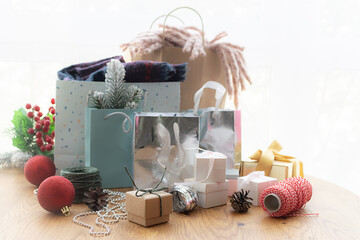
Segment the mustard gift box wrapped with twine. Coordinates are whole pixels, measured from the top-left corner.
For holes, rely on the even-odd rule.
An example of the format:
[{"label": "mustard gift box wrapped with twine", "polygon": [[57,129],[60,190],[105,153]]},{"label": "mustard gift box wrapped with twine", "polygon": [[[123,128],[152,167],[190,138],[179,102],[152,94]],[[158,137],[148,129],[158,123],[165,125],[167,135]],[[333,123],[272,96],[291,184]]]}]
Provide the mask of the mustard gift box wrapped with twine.
[{"label": "mustard gift box wrapped with twine", "polygon": [[258,150],[247,160],[242,160],[240,167],[240,176],[245,176],[254,171],[264,171],[266,176],[277,178],[280,181],[287,178],[291,177],[295,177],[299,176],[304,177],[303,168],[303,163],[293,157],[279,154],[282,149],[282,147],[275,139],[270,145],[266,151]]}]

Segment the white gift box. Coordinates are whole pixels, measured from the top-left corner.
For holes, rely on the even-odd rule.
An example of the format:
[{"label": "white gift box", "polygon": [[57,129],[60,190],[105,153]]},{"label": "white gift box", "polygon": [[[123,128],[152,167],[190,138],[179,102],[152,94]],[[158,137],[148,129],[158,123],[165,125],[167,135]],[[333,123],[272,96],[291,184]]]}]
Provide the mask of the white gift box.
[{"label": "white gift box", "polygon": [[248,195],[248,197],[252,198],[253,200],[251,201],[254,207],[255,206],[260,206],[260,197],[262,192],[267,188],[275,184],[279,181],[275,178],[274,178],[266,176],[259,176],[255,178],[249,179],[248,175],[243,177],[238,177],[238,192],[242,189],[245,191],[249,190],[250,191]]},{"label": "white gift box", "polygon": [[[192,186],[198,194],[198,206],[202,208],[210,208],[218,206],[225,205],[227,202],[228,198],[227,194],[228,190],[228,181],[225,181],[221,183],[199,183],[195,184]],[[195,182],[194,178],[187,178],[189,179],[185,179],[185,182]]]},{"label": "white gift box", "polygon": [[239,173],[239,169],[226,169],[226,179],[227,179],[229,183],[228,192],[228,196],[232,196],[237,190],[238,181]]},{"label": "white gift box", "polygon": [[[221,183],[225,182],[226,176],[226,163],[227,159],[226,155],[218,152],[205,151],[200,153],[196,153],[195,168],[195,174],[194,172],[195,182],[200,181],[204,183]],[[212,163],[213,160],[213,165]]]}]

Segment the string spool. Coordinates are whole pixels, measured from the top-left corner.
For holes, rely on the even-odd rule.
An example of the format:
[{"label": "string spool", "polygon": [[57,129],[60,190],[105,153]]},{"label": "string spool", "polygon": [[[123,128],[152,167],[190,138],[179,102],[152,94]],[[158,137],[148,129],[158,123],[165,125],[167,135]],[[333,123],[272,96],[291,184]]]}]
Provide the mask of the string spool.
[{"label": "string spool", "polygon": [[198,202],[198,195],[196,191],[192,188],[189,186],[179,185],[175,185],[173,189],[170,190],[170,192],[173,196],[173,208],[175,212],[187,213],[191,211],[197,206]]},{"label": "string spool", "polygon": [[74,167],[70,168],[62,169],[60,175],[68,179],[73,185],[75,189],[75,196],[74,203],[83,203],[84,193],[85,192],[89,191],[90,186],[91,187],[95,188],[96,187],[101,187],[101,180],[102,180],[98,169],[94,167]]},{"label": "string spool", "polygon": [[311,199],[312,195],[312,186],[309,181],[301,177],[295,177],[293,178],[289,178],[279,182],[277,184],[267,188],[262,192],[260,199],[260,203],[262,208],[272,217],[294,216],[299,215],[318,215],[316,214],[298,214],[298,211],[304,208],[306,203]]}]

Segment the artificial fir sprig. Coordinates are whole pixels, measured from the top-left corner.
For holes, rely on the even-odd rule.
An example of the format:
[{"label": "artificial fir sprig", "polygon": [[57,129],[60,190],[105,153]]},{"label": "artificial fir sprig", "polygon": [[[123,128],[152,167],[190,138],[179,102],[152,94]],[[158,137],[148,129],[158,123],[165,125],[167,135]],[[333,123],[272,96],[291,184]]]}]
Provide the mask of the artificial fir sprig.
[{"label": "artificial fir sprig", "polygon": [[89,91],[88,98],[88,107],[102,109],[136,109],[143,95],[143,91],[136,86],[132,85],[126,88],[124,83],[125,73],[125,69],[122,63],[119,60],[113,59],[107,64],[107,71],[105,75],[105,86],[106,88],[105,93],[96,91]]}]

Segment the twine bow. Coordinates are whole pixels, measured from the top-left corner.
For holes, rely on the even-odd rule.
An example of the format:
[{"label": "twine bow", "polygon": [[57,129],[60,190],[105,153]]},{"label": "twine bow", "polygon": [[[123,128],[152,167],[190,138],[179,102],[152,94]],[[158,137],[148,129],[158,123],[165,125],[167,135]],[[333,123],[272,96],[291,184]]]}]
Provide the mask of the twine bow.
[{"label": "twine bow", "polygon": [[[297,160],[293,157],[284,155],[277,153],[282,150],[282,147],[275,139],[270,145],[266,151],[257,150],[251,157],[250,155],[250,159],[258,161],[258,164],[256,168],[256,171],[265,171],[265,176],[269,176],[273,163],[274,160],[285,162],[293,163],[294,164],[293,173],[293,177],[297,176],[298,175],[302,177],[304,177],[303,168],[303,164],[301,161]],[[295,170],[297,166],[298,168],[299,166],[299,174],[297,174]]]},{"label": "twine bow", "polygon": [[161,196],[157,193],[155,192],[163,191],[169,189],[166,187],[158,188],[158,187],[161,183],[163,180],[167,168],[165,168],[162,176],[160,180],[156,186],[152,188],[143,189],[136,186],[135,182],[131,176],[125,165],[124,167],[130,179],[137,191],[136,190],[135,196],[137,197],[141,197],[145,195],[146,194],[153,194],[159,197],[160,203],[160,215],[161,217],[163,212],[162,207],[162,200]]}]

